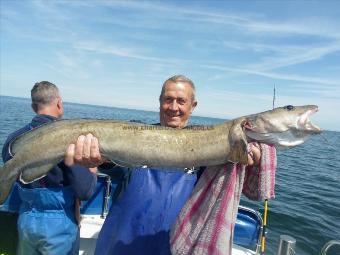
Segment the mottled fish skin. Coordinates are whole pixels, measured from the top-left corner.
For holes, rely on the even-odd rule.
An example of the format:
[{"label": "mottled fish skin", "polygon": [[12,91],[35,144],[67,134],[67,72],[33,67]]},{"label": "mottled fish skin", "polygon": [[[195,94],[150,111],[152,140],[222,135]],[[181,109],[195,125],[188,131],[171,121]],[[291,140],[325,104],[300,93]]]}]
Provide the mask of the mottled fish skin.
[{"label": "mottled fish skin", "polygon": [[306,115],[313,113],[317,110],[317,106],[299,106],[292,110],[282,107],[274,110],[235,119],[218,125],[208,126],[196,126],[180,129],[109,120],[80,119],[72,120],[63,120],[50,123],[28,132],[17,138],[11,145],[11,152],[15,156],[0,169],[0,205],[5,201],[15,180],[19,179],[25,183],[29,183],[46,175],[52,166],[63,160],[67,146],[71,143],[75,143],[79,136],[91,133],[98,138],[101,155],[121,165],[132,167],[146,165],[150,167],[169,167],[178,168],[219,165],[229,162],[239,162],[247,165],[247,144],[249,140],[254,140],[287,147],[282,139],[275,140],[275,136],[289,131],[291,140],[296,132],[299,141],[309,135],[321,132],[319,128],[311,124]]}]

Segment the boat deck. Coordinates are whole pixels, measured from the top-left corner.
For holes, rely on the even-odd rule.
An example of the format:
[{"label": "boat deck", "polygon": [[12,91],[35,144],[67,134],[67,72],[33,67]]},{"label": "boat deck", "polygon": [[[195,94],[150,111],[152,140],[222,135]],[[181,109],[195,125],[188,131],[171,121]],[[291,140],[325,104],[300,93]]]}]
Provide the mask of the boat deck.
[{"label": "boat deck", "polygon": [[[90,255],[94,254],[96,242],[101,228],[104,222],[104,219],[99,215],[86,215],[82,217],[80,232],[80,248],[79,255]],[[255,252],[250,250],[234,244],[233,247],[232,254],[235,255],[253,255],[257,254]]]}]

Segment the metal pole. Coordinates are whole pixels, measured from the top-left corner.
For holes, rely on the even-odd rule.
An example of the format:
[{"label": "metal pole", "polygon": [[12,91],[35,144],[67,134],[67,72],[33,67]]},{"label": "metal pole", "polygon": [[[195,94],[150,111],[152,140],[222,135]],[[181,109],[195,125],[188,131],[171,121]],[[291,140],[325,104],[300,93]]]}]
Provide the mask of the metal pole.
[{"label": "metal pole", "polygon": [[111,180],[110,176],[106,176],[106,185],[105,190],[104,203],[102,213],[102,218],[106,218],[107,215],[109,210],[109,205],[111,193]]},{"label": "metal pole", "polygon": [[327,242],[322,249],[320,254],[322,255],[326,255],[328,250],[333,246],[339,246],[338,251],[340,251],[340,240],[332,240],[328,242]]},{"label": "metal pole", "polygon": [[280,235],[280,241],[277,255],[292,255],[296,254],[295,249],[296,239],[288,235]]}]

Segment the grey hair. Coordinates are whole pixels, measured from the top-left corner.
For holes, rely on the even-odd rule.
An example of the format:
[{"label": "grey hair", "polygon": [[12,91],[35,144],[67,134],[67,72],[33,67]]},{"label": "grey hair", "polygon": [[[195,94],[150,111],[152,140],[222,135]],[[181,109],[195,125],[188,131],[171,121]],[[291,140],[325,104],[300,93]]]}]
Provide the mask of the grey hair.
[{"label": "grey hair", "polygon": [[183,75],[174,75],[166,80],[163,84],[160,96],[159,97],[160,102],[165,91],[165,87],[168,82],[172,82],[176,83],[179,82],[183,82],[187,83],[191,86],[192,90],[192,102],[196,101],[195,92],[196,91],[195,86],[192,80]]},{"label": "grey hair", "polygon": [[56,85],[47,81],[42,81],[34,84],[33,88],[31,90],[32,109],[36,112],[45,106],[50,105],[56,98],[60,97],[59,92],[59,91]]}]

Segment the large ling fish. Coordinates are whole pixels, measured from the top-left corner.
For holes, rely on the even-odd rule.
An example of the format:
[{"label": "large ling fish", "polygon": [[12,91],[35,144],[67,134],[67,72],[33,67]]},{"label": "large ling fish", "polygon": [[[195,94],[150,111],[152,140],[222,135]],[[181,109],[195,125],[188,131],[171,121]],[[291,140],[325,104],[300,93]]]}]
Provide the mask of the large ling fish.
[{"label": "large ling fish", "polygon": [[117,164],[131,167],[144,165],[158,167],[172,167],[177,168],[218,165],[229,161],[247,164],[247,145],[251,140],[286,147],[291,147],[303,143],[309,135],[321,133],[321,129],[310,122],[309,116],[318,110],[317,105],[297,106],[288,106],[252,115],[241,117],[221,124],[210,126],[194,126],[183,129],[177,129],[136,123],[107,120],[82,119],[57,121],[28,132],[17,138],[10,146],[11,152],[14,157],[6,163],[0,170],[0,203],[3,203],[8,195],[13,184],[18,178],[25,183],[29,183],[44,176],[55,165],[63,160],[67,146],[71,143],[75,143],[79,135],[91,133],[98,138],[101,155]]}]

